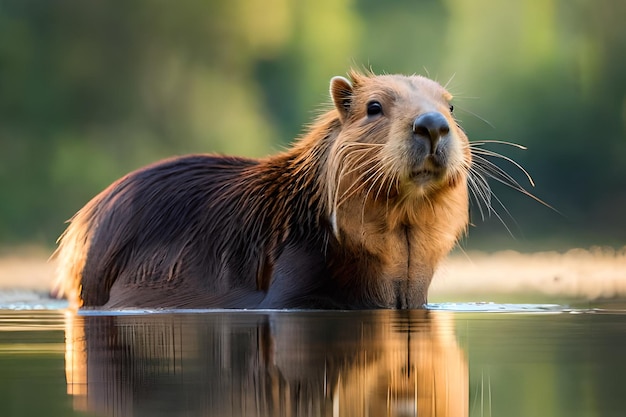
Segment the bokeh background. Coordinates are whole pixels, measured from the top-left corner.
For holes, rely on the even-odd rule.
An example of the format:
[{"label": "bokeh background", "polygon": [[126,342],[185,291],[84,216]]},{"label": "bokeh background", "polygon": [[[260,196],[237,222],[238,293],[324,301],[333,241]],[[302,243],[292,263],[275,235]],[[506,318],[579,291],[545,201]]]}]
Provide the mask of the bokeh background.
[{"label": "bokeh background", "polygon": [[[287,146],[327,102],[330,77],[346,74],[350,67],[369,68],[378,73],[419,73],[447,84],[454,95],[455,114],[472,140],[495,139],[523,144],[527,150],[495,145],[491,148],[520,162],[532,175],[537,185],[531,191],[558,211],[495,183],[494,191],[511,214],[494,202],[507,227],[494,216],[483,221],[475,205],[472,210],[472,226],[461,244],[464,252],[439,269],[430,301],[560,302],[564,299],[609,299],[611,309],[623,312],[626,287],[626,1],[622,0],[105,0],[0,0],[0,306],[52,304],[47,295],[53,275],[52,264],[45,261],[69,218],[99,191],[127,172],[164,157],[195,152],[217,152],[257,157],[273,153]],[[623,360],[613,361],[623,343],[623,314],[542,315],[540,320],[519,315],[482,316],[459,321],[457,335],[468,353],[471,415],[479,415],[487,386],[490,416],[492,384],[494,410],[506,410],[506,415],[574,415],[601,408],[623,411]],[[63,324],[45,319],[46,326],[28,326],[28,319],[8,320],[5,315],[0,367],[0,405],[17,415],[68,415],[71,406],[65,396]],[[45,295],[6,291],[15,287],[37,288]],[[524,184],[524,175],[504,163],[505,168]],[[541,253],[497,255],[504,249]],[[37,336],[15,330],[37,329]],[[541,251],[565,253],[563,258]],[[577,250],[597,246],[610,249]]]},{"label": "bokeh background", "polygon": [[[374,1],[370,0],[220,0],[204,1],[0,0],[0,246],[5,250],[32,244],[52,249],[68,218],[106,185],[129,171],[163,157],[194,152],[218,152],[260,157],[287,146],[327,100],[328,81],[333,75],[344,75],[350,67],[369,68],[376,72],[423,74],[450,86],[457,115],[471,140],[492,139],[516,142],[528,147],[526,151],[495,145],[491,148],[510,156],[526,167],[537,183],[531,192],[557,209],[558,213],[519,193],[494,185],[494,190],[509,211],[498,208],[511,233],[493,216],[483,222],[475,207],[469,236],[461,244],[468,249],[497,250],[507,248],[529,251],[599,245],[620,247],[626,244],[626,34],[626,2],[619,0],[537,0],[515,1],[471,0]],[[506,169],[522,182],[525,178],[510,165]]]}]

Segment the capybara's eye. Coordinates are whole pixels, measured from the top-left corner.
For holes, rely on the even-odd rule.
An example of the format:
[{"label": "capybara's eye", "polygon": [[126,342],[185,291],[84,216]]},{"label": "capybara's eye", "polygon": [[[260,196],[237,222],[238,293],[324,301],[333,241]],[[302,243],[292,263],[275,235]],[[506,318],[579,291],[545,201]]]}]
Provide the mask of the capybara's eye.
[{"label": "capybara's eye", "polygon": [[450,104],[449,109],[450,113],[453,113],[454,107],[454,106]]},{"label": "capybara's eye", "polygon": [[382,114],[382,105],[377,101],[372,101],[367,104],[367,114],[368,116],[372,116]]}]

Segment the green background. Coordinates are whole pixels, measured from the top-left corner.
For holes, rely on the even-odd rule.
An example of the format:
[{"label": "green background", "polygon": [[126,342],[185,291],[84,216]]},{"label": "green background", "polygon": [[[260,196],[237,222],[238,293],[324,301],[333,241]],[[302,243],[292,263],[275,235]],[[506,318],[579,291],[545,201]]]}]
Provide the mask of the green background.
[{"label": "green background", "polygon": [[350,67],[369,68],[378,73],[420,73],[450,85],[456,113],[471,140],[496,139],[522,143],[528,151],[493,146],[523,164],[536,180],[532,192],[558,210],[559,214],[520,194],[494,186],[496,193],[510,212],[498,209],[514,238],[495,217],[483,222],[475,209],[466,248],[531,250],[598,245],[624,246],[626,240],[626,31],[623,27],[626,5],[623,0],[538,0],[516,1],[474,0],[415,1],[328,0],[308,1],[268,0],[158,1],[0,0],[0,247],[35,243],[52,247],[68,218],[109,183],[129,171],[160,158],[194,152],[217,152],[259,157],[285,148],[327,101],[328,80],[334,75],[345,75]]}]

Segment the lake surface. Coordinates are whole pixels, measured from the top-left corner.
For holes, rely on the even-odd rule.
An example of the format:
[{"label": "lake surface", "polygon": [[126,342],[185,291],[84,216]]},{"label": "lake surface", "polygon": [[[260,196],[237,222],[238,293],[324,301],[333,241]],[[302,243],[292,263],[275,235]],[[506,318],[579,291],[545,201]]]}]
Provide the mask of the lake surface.
[{"label": "lake surface", "polygon": [[427,311],[138,311],[69,313],[55,305],[14,306],[0,310],[0,416],[465,416],[622,416],[626,415],[626,304],[616,303],[609,308],[567,308],[556,305],[478,304],[435,304]]}]

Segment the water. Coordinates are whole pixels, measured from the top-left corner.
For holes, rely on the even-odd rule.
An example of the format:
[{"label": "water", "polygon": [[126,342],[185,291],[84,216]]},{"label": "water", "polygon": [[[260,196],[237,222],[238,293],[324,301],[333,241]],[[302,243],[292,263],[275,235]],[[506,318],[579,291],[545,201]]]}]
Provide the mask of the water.
[{"label": "water", "polygon": [[607,309],[575,309],[554,305],[468,303],[432,305],[429,311],[155,311],[92,312],[75,315],[49,304],[50,310],[30,309],[24,304],[0,311],[0,416],[476,416],[623,416],[626,412],[626,306],[618,303]]}]

